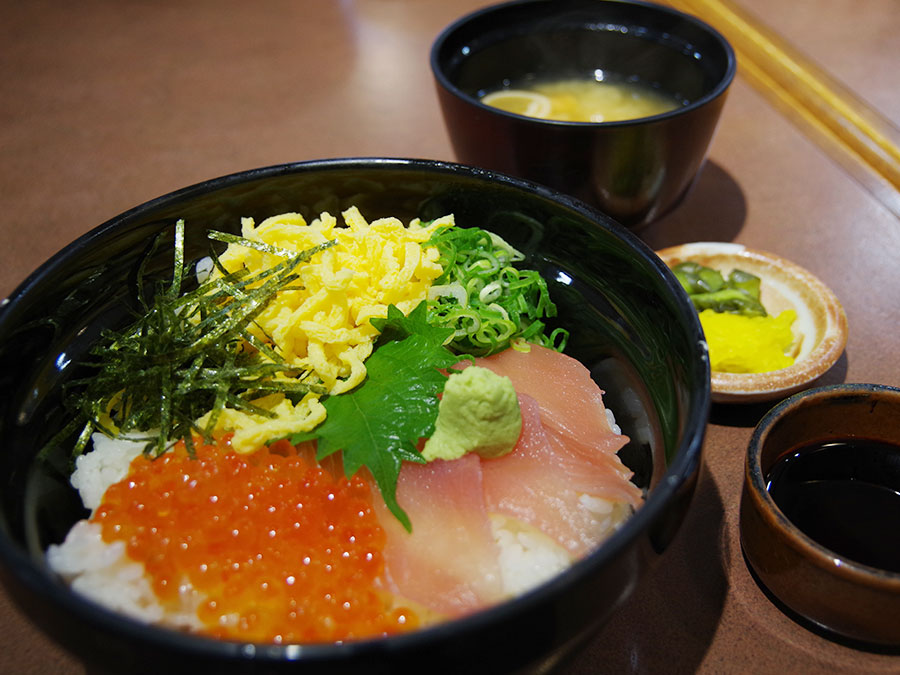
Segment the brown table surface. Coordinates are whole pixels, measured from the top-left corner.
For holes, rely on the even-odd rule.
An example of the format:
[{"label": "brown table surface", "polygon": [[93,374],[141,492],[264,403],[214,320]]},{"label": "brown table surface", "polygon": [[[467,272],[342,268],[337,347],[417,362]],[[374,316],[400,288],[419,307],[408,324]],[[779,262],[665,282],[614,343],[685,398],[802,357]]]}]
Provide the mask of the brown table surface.
[{"label": "brown table surface", "polygon": [[[247,168],[326,157],[383,156],[454,159],[439,113],[428,63],[428,46],[442,27],[469,10],[489,3],[479,0],[213,0],[134,2],[86,0],[76,3],[0,0],[0,201],[3,250],[0,271],[0,298],[9,293],[28,273],[77,236],[132,206],[186,185]],[[821,277],[843,301],[851,328],[846,353],[820,383],[857,382],[900,384],[897,329],[900,323],[900,221],[741,77],[734,82],[708,161],[691,193],[679,209],[641,234],[654,249],[695,240],[734,241],[784,255]],[[766,407],[715,407],[710,417],[702,478],[691,511],[673,546],[631,599],[569,668],[571,673],[680,672],[900,672],[900,656],[845,646],[808,630],[774,607],[749,575],[738,541],[738,506],[745,449],[752,429]],[[895,123],[900,122],[900,6],[895,0],[744,0],[746,8]],[[0,673],[83,673],[83,667],[34,628],[0,592]]]}]

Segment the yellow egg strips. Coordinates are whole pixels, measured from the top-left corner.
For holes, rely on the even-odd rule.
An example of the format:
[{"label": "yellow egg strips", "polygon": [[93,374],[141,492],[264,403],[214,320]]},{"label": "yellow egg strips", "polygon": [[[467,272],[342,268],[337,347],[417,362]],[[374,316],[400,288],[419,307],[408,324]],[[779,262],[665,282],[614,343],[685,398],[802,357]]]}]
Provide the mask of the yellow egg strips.
[{"label": "yellow egg strips", "polygon": [[[335,245],[317,253],[297,268],[300,279],[281,292],[261,312],[252,329],[259,339],[272,343],[279,355],[289,364],[312,371],[331,395],[350,391],[364,380],[366,373],[364,361],[370,355],[378,332],[368,320],[386,316],[388,306],[393,303],[406,315],[425,298],[429,288],[442,271],[436,247],[422,247],[436,229],[455,224],[451,214],[424,225],[416,218],[407,226],[392,216],[367,222],[355,206],[341,213],[346,226],[339,226],[335,217],[326,212],[308,224],[299,213],[287,213],[267,218],[257,226],[251,217],[242,219],[242,237],[298,253],[334,239]],[[215,424],[218,432],[234,432],[232,445],[236,451],[252,452],[263,442],[295,432],[312,429],[325,419],[325,411],[316,394],[308,394],[295,406],[280,393],[260,398],[253,403],[279,414],[273,419],[226,408]],[[244,267],[255,274],[284,260],[277,255],[231,243],[219,260],[230,273]]]}]

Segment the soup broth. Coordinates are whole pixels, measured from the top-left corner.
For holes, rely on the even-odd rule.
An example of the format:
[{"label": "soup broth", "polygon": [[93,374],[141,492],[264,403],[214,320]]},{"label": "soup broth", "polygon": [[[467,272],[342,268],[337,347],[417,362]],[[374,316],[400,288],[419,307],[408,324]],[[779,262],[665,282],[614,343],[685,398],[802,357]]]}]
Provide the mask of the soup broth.
[{"label": "soup broth", "polygon": [[684,104],[671,95],[642,83],[604,80],[592,78],[572,78],[542,82],[538,81],[524,86],[496,90],[481,97],[483,103],[513,113],[557,121],[580,122],[605,122],[635,119],[657,115],[680,107]]}]

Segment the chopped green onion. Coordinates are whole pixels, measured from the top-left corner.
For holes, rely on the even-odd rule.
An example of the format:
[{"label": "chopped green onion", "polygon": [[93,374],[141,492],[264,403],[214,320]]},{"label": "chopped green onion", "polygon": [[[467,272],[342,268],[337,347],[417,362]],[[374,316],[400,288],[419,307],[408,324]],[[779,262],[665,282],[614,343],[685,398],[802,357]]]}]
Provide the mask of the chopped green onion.
[{"label": "chopped green onion", "polygon": [[550,298],[545,280],[534,270],[518,270],[512,263],[524,260],[524,255],[498,236],[478,228],[443,228],[434,234],[426,245],[436,246],[440,254],[439,261],[444,270],[428,294],[428,321],[435,325],[453,328],[454,333],[447,346],[459,353],[483,356],[502,351],[519,337],[557,350],[565,345],[567,333],[561,328],[545,336],[545,319],[556,316],[556,307]]}]

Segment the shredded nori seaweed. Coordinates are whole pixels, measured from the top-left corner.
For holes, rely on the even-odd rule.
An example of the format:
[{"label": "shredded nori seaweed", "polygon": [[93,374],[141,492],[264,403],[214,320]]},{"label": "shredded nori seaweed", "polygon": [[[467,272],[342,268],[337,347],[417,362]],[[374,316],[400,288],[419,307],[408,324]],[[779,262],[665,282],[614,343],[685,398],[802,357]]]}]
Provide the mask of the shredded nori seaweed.
[{"label": "shredded nori seaweed", "polygon": [[[186,271],[184,260],[184,221],[176,222],[172,281],[158,283],[150,301],[143,294],[146,257],[137,272],[138,298],[144,313],[122,331],[103,331],[100,342],[90,350],[86,366],[95,370],[94,374],[66,384],[66,404],[74,418],[59,436],[81,429],[73,454],[83,453],[93,432],[99,431],[111,436],[142,433],[146,454],[159,456],[180,438],[192,454],[194,434],[208,441],[221,411],[226,407],[270,417],[276,414],[254,405],[251,400],[267,393],[283,392],[295,402],[310,392],[327,393],[312,371],[301,371],[284,361],[272,346],[249,331],[255,319],[277,293],[290,291],[298,277],[294,269],[314,254],[335,244],[330,241],[299,253],[278,248],[225,233],[210,231],[209,239],[244,245],[284,257],[283,262],[252,276],[244,269],[231,273],[223,268],[214,251],[210,254],[217,271],[191,291],[182,292]],[[212,412],[204,428],[197,427],[196,420]]]}]

